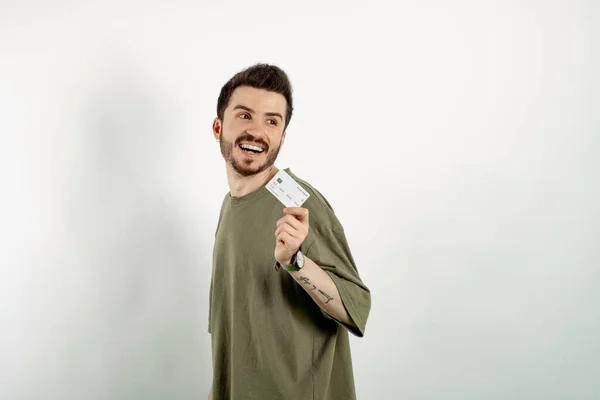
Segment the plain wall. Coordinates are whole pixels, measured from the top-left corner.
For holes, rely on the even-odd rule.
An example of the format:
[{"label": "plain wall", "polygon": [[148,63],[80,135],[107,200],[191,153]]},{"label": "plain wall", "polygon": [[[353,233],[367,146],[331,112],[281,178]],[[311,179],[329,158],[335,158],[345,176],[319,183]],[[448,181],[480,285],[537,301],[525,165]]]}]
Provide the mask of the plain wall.
[{"label": "plain wall", "polygon": [[228,189],[223,161],[211,132],[219,89],[232,74],[256,62],[274,63],[288,72],[295,90],[295,112],[277,166],[286,167],[318,188],[330,201],[343,224],[362,278],[372,291],[372,308],[364,339],[351,338],[358,399],[596,399],[600,394],[600,192],[600,105],[598,71],[599,5],[593,1],[425,1],[225,2],[159,1],[36,2],[1,0],[0,9],[0,398],[4,400],[43,399],[199,399],[208,393],[212,372],[207,324],[212,245],[220,203]]}]

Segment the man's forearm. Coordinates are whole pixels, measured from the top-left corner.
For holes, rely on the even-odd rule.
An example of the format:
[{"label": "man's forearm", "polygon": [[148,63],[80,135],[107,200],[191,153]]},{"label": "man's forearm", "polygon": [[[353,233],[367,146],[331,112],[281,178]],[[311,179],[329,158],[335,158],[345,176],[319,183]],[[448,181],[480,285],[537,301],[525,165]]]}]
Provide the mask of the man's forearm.
[{"label": "man's forearm", "polygon": [[319,266],[312,260],[305,256],[305,262],[303,268],[298,271],[288,271],[298,284],[300,284],[316,303],[328,314],[339,321],[352,326],[356,326],[355,325],[343,304],[337,287],[328,273]]}]

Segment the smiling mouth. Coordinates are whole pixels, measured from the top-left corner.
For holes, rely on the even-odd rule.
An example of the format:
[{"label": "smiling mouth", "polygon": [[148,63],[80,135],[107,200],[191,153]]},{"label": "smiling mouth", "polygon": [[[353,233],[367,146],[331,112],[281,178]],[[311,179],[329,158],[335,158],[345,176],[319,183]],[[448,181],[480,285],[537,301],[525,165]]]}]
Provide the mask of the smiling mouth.
[{"label": "smiling mouth", "polygon": [[243,152],[254,155],[256,155],[260,154],[264,152],[264,149],[260,146],[243,143],[238,146]]}]

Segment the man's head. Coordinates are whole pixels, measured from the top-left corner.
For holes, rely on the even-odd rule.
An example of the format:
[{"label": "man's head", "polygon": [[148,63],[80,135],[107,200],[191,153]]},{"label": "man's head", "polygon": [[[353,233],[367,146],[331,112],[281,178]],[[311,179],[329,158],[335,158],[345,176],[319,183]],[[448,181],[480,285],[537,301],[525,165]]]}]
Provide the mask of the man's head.
[{"label": "man's head", "polygon": [[250,176],[265,170],[274,164],[285,137],[285,131],[291,119],[293,109],[291,85],[287,76],[280,68],[266,64],[257,64],[237,73],[222,87],[217,104],[217,116],[213,123],[213,134],[220,143],[221,152],[226,161],[242,176]]}]

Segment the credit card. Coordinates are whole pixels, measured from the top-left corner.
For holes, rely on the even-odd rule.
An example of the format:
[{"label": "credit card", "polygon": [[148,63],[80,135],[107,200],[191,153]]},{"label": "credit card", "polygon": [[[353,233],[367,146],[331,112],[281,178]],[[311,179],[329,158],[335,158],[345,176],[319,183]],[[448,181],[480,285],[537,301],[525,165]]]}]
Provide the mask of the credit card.
[{"label": "credit card", "polygon": [[282,169],[267,183],[266,188],[286,207],[300,207],[308,198],[311,195],[303,188],[287,173]]}]

